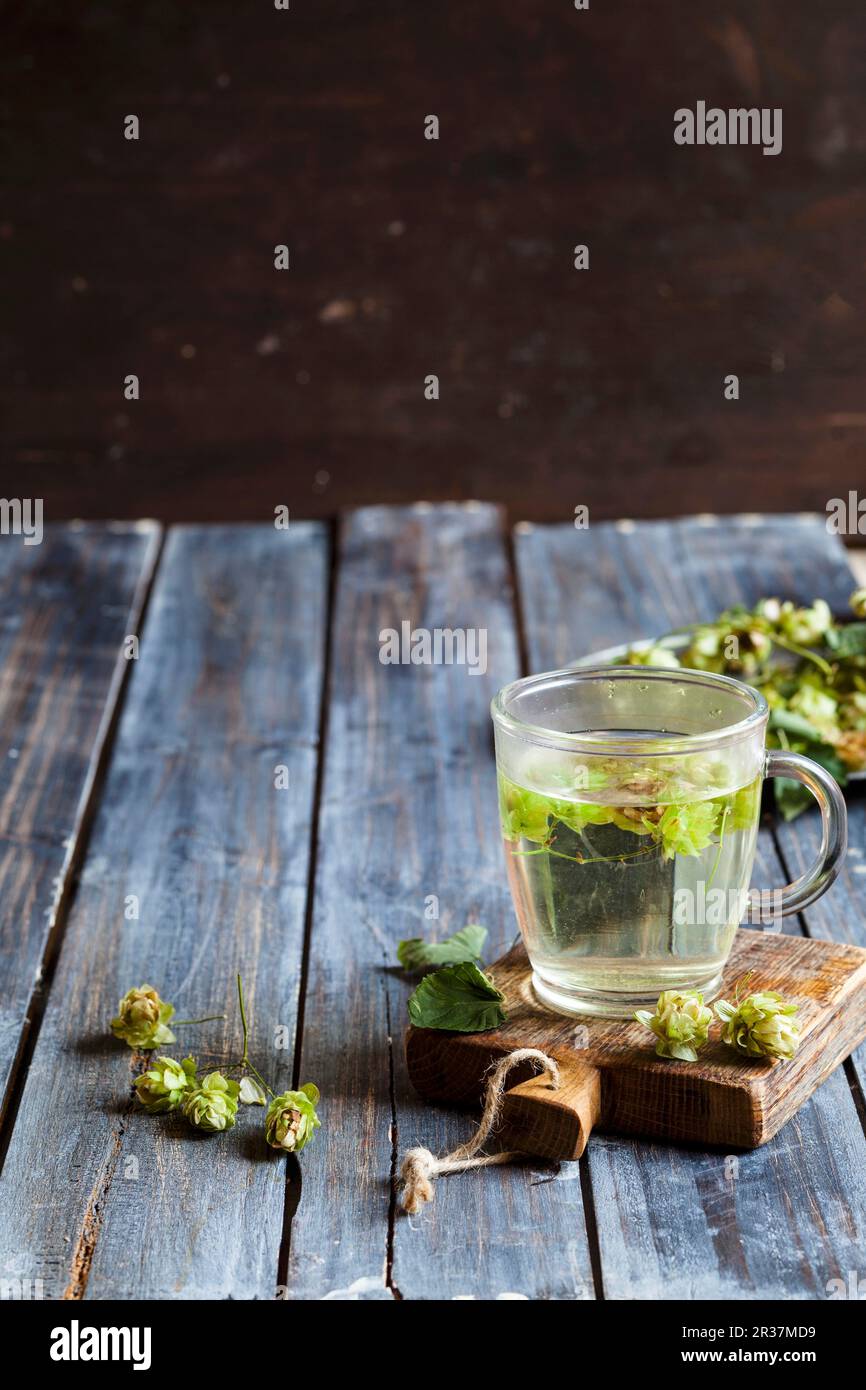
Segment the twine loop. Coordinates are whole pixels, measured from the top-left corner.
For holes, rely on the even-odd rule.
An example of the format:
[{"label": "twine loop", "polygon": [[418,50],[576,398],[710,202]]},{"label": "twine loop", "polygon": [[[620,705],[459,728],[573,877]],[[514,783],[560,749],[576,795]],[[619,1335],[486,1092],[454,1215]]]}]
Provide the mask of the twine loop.
[{"label": "twine loop", "polygon": [[551,1089],[560,1087],[560,1074],[557,1062],[539,1049],[521,1048],[494,1062],[488,1070],[481,1121],[472,1138],[449,1154],[438,1157],[425,1147],[420,1146],[408,1150],[401,1165],[400,1180],[402,1191],[402,1206],[407,1213],[414,1214],[434,1198],[434,1180],[438,1175],[512,1162],[525,1155],[514,1150],[490,1155],[479,1152],[499,1120],[506,1079],[513,1067],[530,1060],[548,1077]]}]

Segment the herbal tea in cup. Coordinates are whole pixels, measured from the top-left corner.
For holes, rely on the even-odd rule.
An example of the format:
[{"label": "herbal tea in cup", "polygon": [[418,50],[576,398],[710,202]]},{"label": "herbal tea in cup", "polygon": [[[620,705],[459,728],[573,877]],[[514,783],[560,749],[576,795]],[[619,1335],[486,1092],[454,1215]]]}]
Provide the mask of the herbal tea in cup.
[{"label": "herbal tea in cup", "polygon": [[[822,767],[801,755],[765,750],[768,704],[757,690],[722,675],[642,667],[561,670],[517,681],[501,690],[493,702],[501,825],[512,895],[539,999],[559,1012],[627,1017],[638,1007],[653,1006],[662,990],[693,989],[714,997],[741,918],[764,920],[798,911],[823,893],[837,875],[846,846],[846,807],[836,782]],[[773,894],[770,914],[751,904],[749,891],[765,776],[790,776],[808,785],[820,805],[824,833],[818,861],[798,881]]]}]

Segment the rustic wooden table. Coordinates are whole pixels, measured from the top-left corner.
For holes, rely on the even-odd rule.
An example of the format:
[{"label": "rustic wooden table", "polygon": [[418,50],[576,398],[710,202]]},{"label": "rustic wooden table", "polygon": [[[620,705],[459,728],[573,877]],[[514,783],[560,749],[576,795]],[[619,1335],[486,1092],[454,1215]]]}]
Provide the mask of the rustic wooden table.
[{"label": "rustic wooden table", "polygon": [[[489,697],[522,670],[553,668],[588,650],[716,613],[724,605],[774,592],[844,608],[852,583],[844,552],[817,517],[738,518],[517,529],[511,544],[496,509],[478,503],[350,513],[334,538],[323,523],[247,526],[78,525],[50,531],[38,548],[7,537],[0,548],[0,927],[3,959],[0,1034],[5,1144],[0,1203],[0,1278],[42,1281],[46,1298],[288,1298],[826,1298],[828,1282],[862,1266],[866,1209],[865,1049],[836,1071],[769,1146],[736,1156],[595,1135],[582,1162],[553,1169],[536,1163],[444,1179],[421,1217],[400,1216],[393,1186],[399,1152],[416,1141],[442,1151],[468,1135],[471,1116],[422,1106],[407,1085],[401,1042],[409,984],[393,966],[398,938],[483,922],[497,954],[515,935],[497,828]],[[134,1107],[129,1084],[139,1063],[105,1032],[120,993],[148,979],[187,1016],[226,1010],[229,1020],[198,1031],[218,1056],[236,1042],[235,971],[245,975],[259,1066],[282,1086],[313,1078],[321,1088],[324,1129],[298,1160],[262,1148],[259,1111],[246,1111],[230,1135],[197,1139],[178,1118],[150,1119]],[[389,666],[379,663],[379,632],[407,619],[416,627],[486,628],[489,666],[483,676],[459,666]],[[850,795],[851,851],[840,882],[788,930],[865,945],[863,804]],[[763,827],[756,881],[774,886],[790,879],[815,853],[818,818]],[[139,659],[124,659],[127,635],[140,636]],[[275,767],[289,768],[289,789],[275,788]],[[435,896],[439,922],[424,916]]]}]

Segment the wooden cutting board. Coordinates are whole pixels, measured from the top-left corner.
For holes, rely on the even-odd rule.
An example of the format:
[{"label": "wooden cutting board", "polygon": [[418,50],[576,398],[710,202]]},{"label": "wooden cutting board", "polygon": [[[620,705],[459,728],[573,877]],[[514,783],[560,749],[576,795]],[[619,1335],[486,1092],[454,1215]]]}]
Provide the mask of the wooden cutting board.
[{"label": "wooden cutting board", "polygon": [[524,946],[518,944],[489,971],[506,997],[507,1022],[497,1031],[468,1035],[410,1027],[405,1041],[411,1081],[425,1100],[479,1104],[489,1064],[518,1047],[535,1047],[554,1057],[561,1068],[562,1086],[556,1091],[528,1065],[511,1073],[514,1081],[505,1098],[499,1137],[503,1146],[561,1160],[580,1157],[592,1129],[734,1148],[754,1148],[770,1139],[839,1063],[866,1037],[866,949],[740,928],[737,932],[720,997],[732,997],[737,980],[750,970],[749,992],[773,988],[798,1004],[802,1028],[800,1046],[792,1062],[741,1059],[720,1039],[721,1025],[714,1025],[696,1064],[656,1058],[653,1035],[636,1022],[567,1018],[548,1009],[534,997]]}]

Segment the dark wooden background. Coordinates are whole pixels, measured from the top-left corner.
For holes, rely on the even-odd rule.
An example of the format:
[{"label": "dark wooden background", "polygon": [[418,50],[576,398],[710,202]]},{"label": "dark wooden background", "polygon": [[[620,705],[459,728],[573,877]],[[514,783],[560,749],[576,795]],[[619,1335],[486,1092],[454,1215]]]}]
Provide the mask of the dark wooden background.
[{"label": "dark wooden background", "polygon": [[[866,416],[861,309],[866,261],[866,21],[861,0],[594,1],[584,14],[566,0],[441,0],[436,3],[294,0],[286,14],[266,0],[116,0],[88,3],[11,0],[2,6],[5,198],[1,215],[3,495],[44,496],[47,517],[265,518],[279,502],[304,516],[373,501],[478,497],[506,502],[512,516],[565,521],[582,502],[594,516],[818,508],[862,481]],[[784,108],[784,152],[770,159],[754,148],[678,148],[673,141],[673,111],[703,101]],[[131,371],[141,376],[141,401],[124,402],[121,382]],[[590,244],[591,270],[572,269],[572,246]],[[423,400],[425,374],[440,375],[441,400]],[[740,375],[741,400],[723,400],[723,377]],[[273,269],[273,246],[290,245],[291,270]],[[126,113],[141,118],[139,142],[123,140]],[[427,113],[440,116],[439,143],[422,138]]]}]

